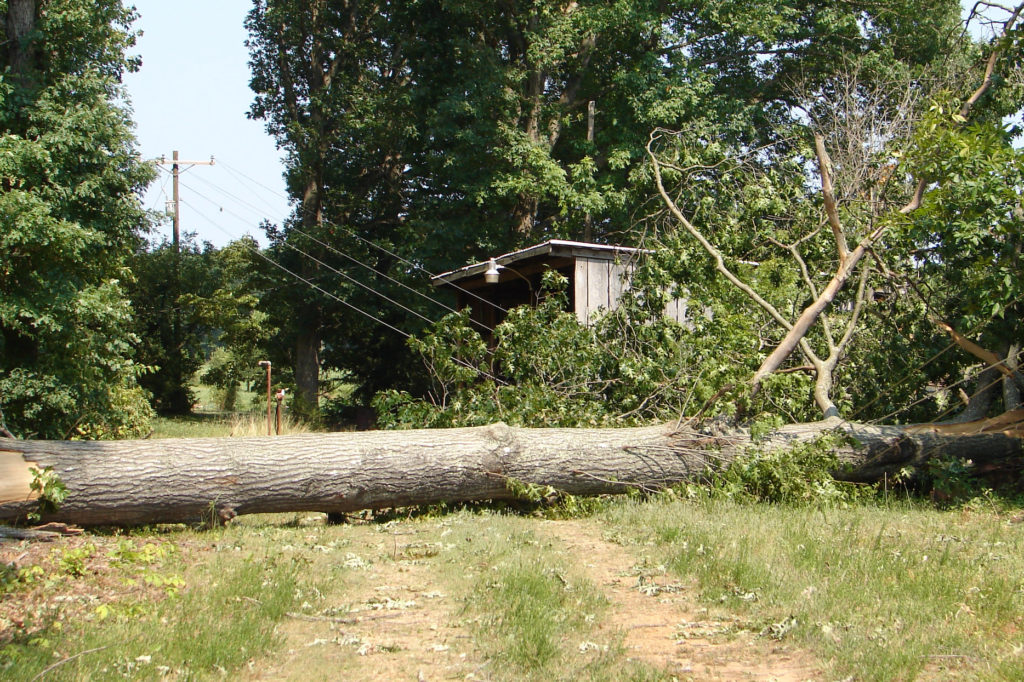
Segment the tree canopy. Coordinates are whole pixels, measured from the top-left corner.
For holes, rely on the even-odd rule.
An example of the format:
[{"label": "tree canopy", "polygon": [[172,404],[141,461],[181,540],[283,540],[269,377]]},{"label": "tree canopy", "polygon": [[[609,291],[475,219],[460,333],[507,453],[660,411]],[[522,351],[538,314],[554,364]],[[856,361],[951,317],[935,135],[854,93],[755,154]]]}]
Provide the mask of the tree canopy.
[{"label": "tree canopy", "polygon": [[133,44],[132,13],[115,0],[10,0],[0,3],[5,46],[0,55],[0,313],[0,402],[9,432],[60,439],[73,436],[122,437],[139,433],[146,425],[150,409],[135,379],[145,369],[133,361],[132,311],[123,289],[132,275],[125,265],[148,221],[136,194],[152,178],[152,170],[138,158],[121,82],[122,75],[138,65],[124,52]]},{"label": "tree canopy", "polygon": [[[181,254],[141,240],[149,219],[135,197],[153,173],[136,155],[120,77],[134,67],[132,13],[116,1],[0,0],[5,40],[0,78],[0,401],[10,430],[23,434],[102,437],[140,433],[152,405],[165,412],[186,412],[194,402],[187,383],[199,368],[227,395],[266,357],[296,389],[296,407],[317,415],[325,370],[357,381],[364,405],[374,396],[385,422],[454,425],[500,419],[537,424],[633,424],[705,407],[798,420],[825,413],[972,418],[1021,405],[1021,131],[1004,123],[1022,102],[1020,7],[987,6],[996,39],[975,41],[952,0],[902,0],[887,3],[774,0],[770,2],[479,0],[393,2],[254,0],[246,21],[254,98],[249,116],[264,122],[282,150],[294,213],[280,225],[267,225],[268,249],[246,240],[220,250],[187,242]],[[620,309],[587,328],[565,313],[564,284],[551,275],[537,310],[512,312],[488,344],[427,285],[423,276],[552,237],[648,246]],[[685,297],[697,314],[682,325],[659,319],[667,297]],[[911,379],[893,382],[894,363]]]},{"label": "tree canopy", "polygon": [[[959,60],[968,42],[960,38],[959,5],[952,0],[908,0],[891,3],[776,2],[732,3],[619,1],[615,2],[443,2],[382,3],[257,0],[248,19],[255,102],[250,115],[263,120],[287,155],[287,175],[296,210],[292,221],[271,230],[278,259],[305,277],[326,277],[341,298],[412,334],[439,313],[392,286],[414,275],[406,260],[436,272],[541,239],[555,237],[637,244],[661,229],[645,147],[652,128],[682,130],[704,158],[759,149],[758,165],[778,174],[777,183],[799,193],[805,180],[798,159],[808,143],[795,133],[809,92],[826,101],[854,63],[864,84],[899,79],[912,84],[934,61]],[[301,394],[315,403],[315,368],[327,363],[349,366],[371,391],[403,381],[401,337],[310,290],[305,301],[293,300],[281,333],[291,351]],[[417,314],[398,309],[332,274],[334,268],[372,285]],[[387,276],[364,272],[353,262],[343,262],[334,248]],[[365,247],[364,238],[384,246],[392,255]]]}]

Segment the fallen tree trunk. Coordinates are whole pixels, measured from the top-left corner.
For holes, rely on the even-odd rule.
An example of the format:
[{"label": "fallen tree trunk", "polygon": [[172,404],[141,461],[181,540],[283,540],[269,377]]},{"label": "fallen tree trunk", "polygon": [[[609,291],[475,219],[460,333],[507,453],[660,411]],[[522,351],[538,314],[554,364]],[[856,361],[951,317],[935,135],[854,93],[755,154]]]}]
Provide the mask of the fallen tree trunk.
[{"label": "fallen tree trunk", "polygon": [[[575,495],[618,493],[633,487],[656,488],[697,478],[737,456],[752,444],[743,430],[702,431],[661,426],[624,429],[524,429],[499,424],[475,428],[318,434],[279,437],[77,442],[0,439],[0,520],[21,518],[40,509],[39,491],[32,491],[33,472],[49,468],[68,490],[60,509],[44,514],[42,519],[84,525],[127,525],[195,521],[215,515],[223,519],[246,513],[308,511],[341,512],[429,503],[513,498],[508,481],[547,486]],[[978,473],[1017,481],[1023,464],[1020,412],[1017,418],[997,423],[921,428],[851,424],[837,419],[783,427],[758,445],[773,448],[809,441],[832,429],[844,430],[860,444],[843,447],[836,453],[847,466],[835,476],[850,481],[871,482],[939,456],[969,459]]]}]

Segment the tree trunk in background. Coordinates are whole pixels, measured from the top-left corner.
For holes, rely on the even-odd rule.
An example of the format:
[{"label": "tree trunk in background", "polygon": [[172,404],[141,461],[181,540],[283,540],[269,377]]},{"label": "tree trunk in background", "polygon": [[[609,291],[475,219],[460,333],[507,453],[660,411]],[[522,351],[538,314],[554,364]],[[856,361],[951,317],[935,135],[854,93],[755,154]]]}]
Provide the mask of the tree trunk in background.
[{"label": "tree trunk in background", "polygon": [[33,65],[35,52],[31,43],[26,40],[35,27],[36,15],[36,0],[8,0],[5,19],[8,59],[8,64],[14,74],[24,77]]},{"label": "tree trunk in background", "polygon": [[1001,389],[1003,375],[994,367],[989,367],[978,375],[974,385],[973,390],[963,411],[950,420],[955,423],[969,422],[984,418],[992,408],[994,401]]},{"label": "tree trunk in background", "polygon": [[[308,303],[303,314],[296,317],[297,335],[293,370],[298,400],[297,405],[301,414],[308,417],[318,417],[319,380],[320,360],[319,354],[322,331],[322,316],[320,307],[314,303]],[[302,225],[307,234],[319,234],[323,224],[323,166],[326,147],[322,141],[318,146],[317,161],[303,193],[302,208]],[[305,257],[302,268],[303,276],[309,278],[314,277],[319,265]],[[317,131],[322,137],[322,115],[315,110],[312,118],[319,123]],[[292,234],[289,238],[295,239],[299,236]]]},{"label": "tree trunk in background", "polygon": [[[39,508],[30,487],[32,469],[50,467],[69,492],[59,510],[43,519],[87,525],[125,525],[194,521],[215,514],[224,519],[247,513],[310,511],[339,512],[431,503],[513,498],[508,480],[551,487],[576,495],[620,493],[637,486],[649,489],[700,479],[707,470],[734,459],[752,444],[748,433],[738,430],[713,433],[661,426],[625,429],[527,429],[496,425],[472,428],[298,435],[281,437],[88,442],[0,440],[0,519],[17,519]],[[856,449],[847,445],[836,453],[848,466],[836,478],[871,483],[937,456],[970,459],[977,474],[1016,481],[1021,475],[1024,411],[976,425],[906,427],[853,424],[836,419],[783,427],[758,445],[772,449],[809,441],[832,429],[844,430],[862,444]],[[995,431],[967,435],[983,427]]]},{"label": "tree trunk in background", "polygon": [[297,396],[301,402],[300,410],[308,416],[316,416],[318,409],[319,383],[319,370],[320,328],[319,311],[315,311],[313,317],[315,321],[309,323],[298,330],[294,370]]},{"label": "tree trunk in background", "polygon": [[538,198],[525,195],[520,195],[514,208],[511,222],[513,236],[526,237],[533,235],[539,206],[539,202]]}]

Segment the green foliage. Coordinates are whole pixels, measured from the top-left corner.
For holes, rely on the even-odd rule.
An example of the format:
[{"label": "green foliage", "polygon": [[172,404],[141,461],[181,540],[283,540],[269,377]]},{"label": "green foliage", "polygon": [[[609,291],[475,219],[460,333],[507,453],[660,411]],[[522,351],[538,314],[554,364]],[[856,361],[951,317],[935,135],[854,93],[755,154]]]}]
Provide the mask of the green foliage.
[{"label": "green foliage", "polygon": [[957,457],[937,457],[928,460],[924,480],[920,482],[929,490],[932,499],[944,505],[959,504],[985,494],[990,494],[992,491],[984,487],[978,476],[971,460]]},{"label": "green foliage", "polygon": [[557,495],[558,491],[551,486],[541,486],[536,484],[524,482],[513,478],[506,478],[505,483],[506,487],[516,498],[536,503],[553,497]]},{"label": "green foliage", "polygon": [[948,101],[933,101],[926,114],[909,159],[917,172],[936,183],[923,209],[899,226],[903,248],[915,247],[915,277],[924,281],[931,313],[978,340],[985,347],[1004,354],[1006,347],[1021,337],[1023,315],[1024,286],[1022,253],[1024,230],[1021,209],[1021,188],[1024,184],[1024,151],[1014,144],[1014,132],[996,121],[983,120],[966,124]]},{"label": "green foliage", "polygon": [[209,369],[202,376],[202,381],[230,393],[241,383],[254,380],[263,373],[257,363],[265,353],[265,345],[276,330],[270,323],[268,314],[260,309],[260,300],[255,290],[254,261],[253,251],[259,247],[252,238],[246,237],[229,244],[216,253],[213,274],[216,288],[207,298],[186,301],[196,308],[198,317],[212,330],[211,341],[217,345],[219,352],[212,357]]},{"label": "green foliage", "polygon": [[[393,283],[414,282],[407,262],[366,248],[365,238],[435,273],[536,240],[556,237],[637,243],[659,231],[659,216],[648,216],[651,179],[643,148],[653,127],[682,128],[711,154],[760,148],[764,167],[787,165],[767,182],[748,183],[741,196],[758,211],[758,230],[736,223],[736,211],[715,205],[716,183],[701,184],[705,212],[733,220],[734,257],[746,260],[745,247],[765,245],[762,236],[788,198],[805,192],[804,164],[793,156],[794,81],[827,92],[850,54],[869,60],[875,75],[927,62],[947,49],[958,9],[952,0],[903,0],[893,3],[776,0],[770,3],[613,2],[571,3],[544,1],[383,2],[367,12],[345,12],[329,3],[258,0],[247,18],[255,99],[250,116],[263,121],[286,155],[288,186],[297,211],[284,225],[268,227],[274,259],[357,307],[406,332],[419,332],[437,313]],[[348,308],[303,287],[287,288],[278,280],[266,308],[277,328],[275,366],[304,366],[305,384],[316,384],[312,364],[353,371],[365,398],[385,387],[419,396],[426,393],[396,335]],[[648,411],[645,393],[624,394],[646,382],[630,380],[604,389],[624,411]],[[645,376],[654,390],[666,383],[637,355],[622,371]],[[548,400],[545,391],[520,386],[526,410],[540,414]],[[711,398],[729,371],[720,366],[694,397]],[[369,294],[344,276],[327,275],[327,266],[383,292],[406,311]],[[588,403],[576,423],[599,423],[607,410]],[[560,341],[570,340],[558,321],[550,320]],[[393,406],[409,404],[398,392],[388,399]],[[805,210],[799,217],[803,225],[818,224]],[[303,398],[315,403],[314,386],[306,386]],[[561,424],[574,419],[556,412],[551,418]],[[708,363],[735,366],[732,356]],[[369,265],[384,275],[369,274],[357,264]],[[434,394],[433,401],[448,404],[448,396]],[[759,319],[745,320],[757,333]]]},{"label": "green foliage", "polygon": [[790,505],[833,505],[854,502],[874,495],[874,489],[834,480],[833,474],[842,468],[835,454],[836,447],[845,443],[846,437],[842,434],[829,433],[807,443],[765,451],[755,447],[733,459],[725,468],[711,475],[711,495],[746,501]]},{"label": "green foliage", "polygon": [[[598,511],[604,503],[603,498],[593,497],[582,497],[569,494],[548,485],[543,486],[518,480],[513,478],[505,478],[506,489],[519,501],[527,502],[535,508],[533,513],[551,519],[563,519],[587,517],[592,515]],[[516,509],[524,511],[521,507]]]},{"label": "green foliage", "polygon": [[[185,568],[176,549],[148,541],[140,546],[125,538],[107,556],[114,566],[102,569],[119,579],[119,598],[113,599],[100,588],[101,601],[75,619],[55,619],[48,623],[39,623],[31,636],[4,641],[0,646],[0,669],[17,679],[31,679],[53,663],[53,650],[90,651],[91,655],[68,661],[61,672],[73,679],[121,677],[159,677],[161,670],[174,670],[176,674],[191,679],[215,676],[225,670],[236,670],[279,641],[274,628],[300,596],[298,571],[271,559],[241,560],[235,558],[200,567],[200,572],[188,585],[177,569]],[[80,589],[100,577],[93,562],[99,556],[96,545],[91,544],[57,553],[49,580],[68,581]],[[68,603],[80,601],[68,596]]]},{"label": "green foliage", "polygon": [[73,578],[80,578],[86,574],[86,561],[96,553],[96,546],[92,544],[87,544],[80,547],[65,550],[57,552],[57,566],[60,571]]},{"label": "green foliage", "polygon": [[9,428],[18,435],[62,438],[71,436],[75,428],[82,437],[110,438],[144,434],[151,413],[135,381],[145,369],[133,360],[132,311],[124,293],[124,282],[131,277],[123,265],[148,222],[136,195],[152,177],[152,169],[138,158],[120,76],[138,65],[124,53],[135,42],[130,26],[133,14],[114,1],[55,0],[36,13],[33,29],[22,43],[2,52],[0,82],[0,395]]},{"label": "green foliage", "polygon": [[262,371],[257,364],[263,353],[263,346],[275,330],[268,323],[268,315],[259,309],[253,251],[259,246],[252,238],[242,238],[218,250],[208,243],[198,247],[191,235],[184,235],[177,255],[168,241],[136,252],[131,262],[135,277],[130,293],[137,314],[138,354],[141,360],[155,369],[139,381],[151,394],[154,407],[162,414],[188,414],[195,400],[190,385],[194,376],[208,360],[207,368],[200,378],[204,383],[220,388],[225,397],[232,397],[240,383],[258,379]]},{"label": "green foliage", "polygon": [[30,519],[37,520],[43,515],[57,511],[68,495],[68,491],[65,485],[49,465],[41,469],[35,468],[31,469],[32,479],[30,483],[30,489],[38,495],[39,503],[39,513],[30,514]]},{"label": "green foliage", "polygon": [[410,346],[421,355],[434,384],[426,401],[396,390],[381,392],[374,401],[380,424],[387,428],[430,427],[476,425],[498,421],[525,426],[600,426],[625,425],[678,416],[691,390],[689,383],[695,368],[684,361],[690,358],[683,342],[683,330],[673,322],[652,316],[641,304],[627,306],[590,327],[581,325],[574,314],[566,311],[565,278],[552,271],[544,275],[540,305],[515,307],[495,330],[492,350],[469,324],[468,312],[450,315],[426,333],[410,340]]}]

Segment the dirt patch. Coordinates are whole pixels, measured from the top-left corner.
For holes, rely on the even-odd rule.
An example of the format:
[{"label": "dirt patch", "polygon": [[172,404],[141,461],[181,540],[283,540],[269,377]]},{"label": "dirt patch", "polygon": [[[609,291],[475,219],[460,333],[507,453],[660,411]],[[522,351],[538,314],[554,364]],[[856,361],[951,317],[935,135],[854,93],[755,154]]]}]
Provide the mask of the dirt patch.
[{"label": "dirt patch", "polygon": [[[250,664],[246,680],[313,680],[342,678],[353,680],[488,680],[498,674],[477,651],[460,602],[444,588],[443,567],[435,529],[402,524],[385,533],[375,526],[349,527],[342,531],[352,552],[347,560],[358,570],[346,572],[346,582],[318,604],[316,609],[292,614],[277,630],[285,639],[283,651]],[[681,584],[641,554],[603,538],[601,523],[592,520],[540,521],[531,528],[537,537],[603,592],[611,607],[597,625],[598,640],[621,641],[627,657],[685,680],[766,680],[793,681],[823,679],[819,664],[808,653],[754,632],[740,620],[712,616],[695,601],[692,585]]]},{"label": "dirt patch", "polygon": [[343,588],[325,597],[313,612],[308,609],[290,614],[278,630],[285,641],[283,650],[250,666],[246,680],[411,680],[474,679],[487,666],[475,652],[468,632],[462,622],[461,607],[443,585],[437,574],[437,543],[418,539],[427,529],[403,528],[387,534],[372,526],[346,528],[344,533],[353,551],[347,555],[350,570]]},{"label": "dirt patch", "polygon": [[[480,629],[465,606],[466,595],[460,584],[472,572],[452,549],[455,536],[447,521],[325,527],[318,519],[313,526],[290,529],[256,528],[252,536],[269,535],[258,540],[304,568],[308,576],[294,610],[276,627],[284,645],[231,673],[234,679],[267,680],[488,680],[504,677],[479,651],[472,636]],[[625,547],[603,538],[603,526],[595,520],[530,521],[530,531],[549,551],[564,556],[564,565],[594,584],[610,605],[595,624],[594,641],[621,644],[626,657],[681,679],[801,680],[822,678],[819,665],[807,653],[752,631],[748,624],[700,609],[692,585],[681,584],[645,556],[642,548]],[[179,571],[220,547],[241,551],[249,535],[231,539],[92,536],[65,538],[53,543],[0,543],[0,558],[10,571],[40,567],[28,585],[0,601],[0,642],[28,638],[51,619],[100,620],[103,604],[148,603],[166,597],[166,588],[154,589],[143,579],[150,571]]]},{"label": "dirt patch", "polygon": [[587,520],[541,522],[536,529],[537,537],[548,538],[562,546],[584,575],[604,592],[612,607],[599,628],[621,632],[628,657],[665,670],[671,674],[691,679],[754,680],[798,681],[823,678],[820,668],[809,654],[746,629],[740,621],[711,618],[706,609],[700,609],[693,597],[693,586],[678,583],[660,567],[640,556],[635,556],[622,546],[604,539],[600,524]]},{"label": "dirt patch", "polygon": [[3,580],[21,586],[7,594],[0,590],[0,647],[14,640],[27,641],[57,622],[101,621],[119,603],[155,604],[180,586],[176,581],[148,582],[143,577],[152,570],[165,574],[165,564],[176,564],[176,556],[191,549],[186,543],[174,543],[159,537],[147,537],[82,535],[60,537],[48,542],[34,540],[0,541],[0,569]]}]

